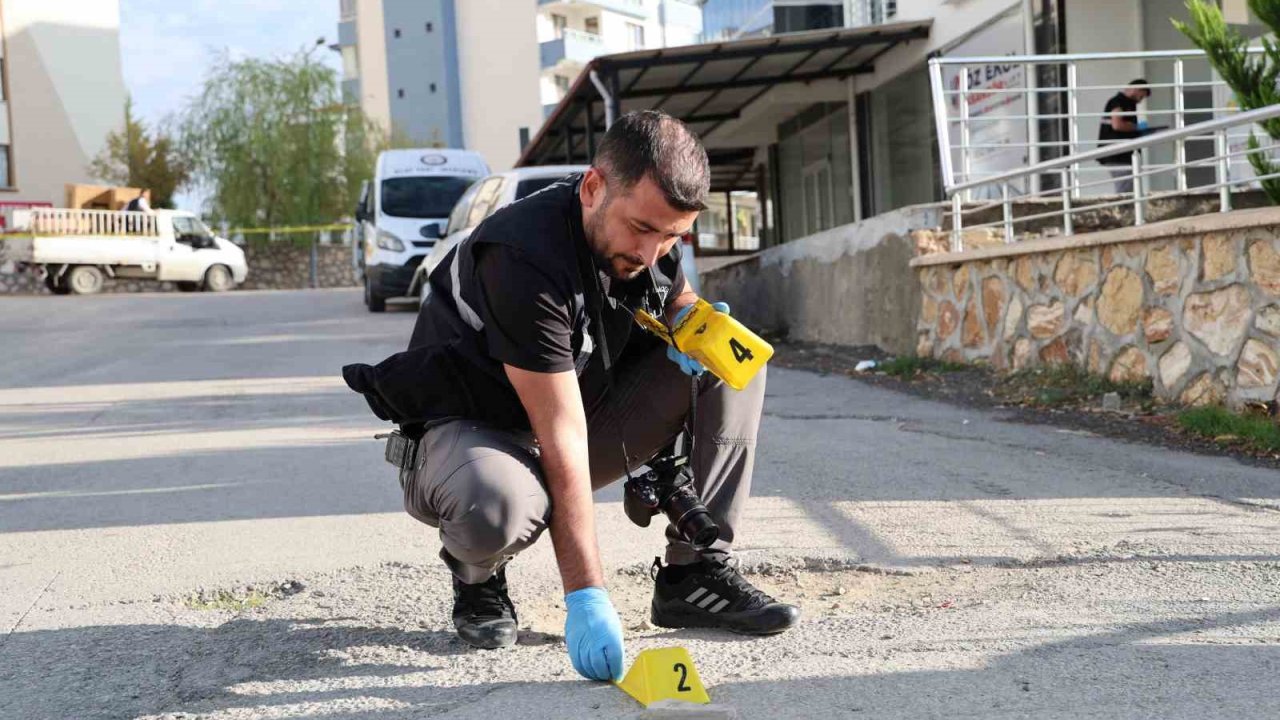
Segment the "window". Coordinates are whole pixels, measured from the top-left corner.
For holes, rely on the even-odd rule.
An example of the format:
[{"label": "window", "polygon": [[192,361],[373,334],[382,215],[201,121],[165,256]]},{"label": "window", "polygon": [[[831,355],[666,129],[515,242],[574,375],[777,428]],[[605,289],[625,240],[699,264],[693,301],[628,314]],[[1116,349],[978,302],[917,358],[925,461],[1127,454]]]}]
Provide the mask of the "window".
[{"label": "window", "polygon": [[554,80],[556,88],[561,98],[568,93],[570,86],[570,81],[567,77],[559,75],[555,75]]},{"label": "window", "polygon": [[212,234],[202,222],[194,218],[179,216],[173,217],[174,234],[177,242],[188,245],[196,249],[213,247]]},{"label": "window", "polygon": [[428,21],[425,25],[425,29],[427,33],[432,33],[433,31],[433,23]]},{"label": "window", "polygon": [[394,29],[393,34],[395,38],[400,38],[401,36],[401,29],[398,28]]},{"label": "window", "polygon": [[10,151],[10,145],[0,145],[0,183],[5,187],[14,187],[14,182],[11,174]]},{"label": "window", "polygon": [[627,22],[626,27],[628,46],[628,50],[639,50],[645,48],[645,39],[644,26],[636,23]]},{"label": "window", "polygon": [[494,176],[484,181],[477,193],[467,217],[466,228],[476,227],[496,209],[501,193],[501,189],[504,178],[500,176]]},{"label": "window", "polygon": [[553,29],[554,37],[558,39],[563,38],[567,25],[567,20],[566,16],[555,14],[551,14],[551,21]]},{"label": "window", "polygon": [[426,219],[447,217],[460,197],[473,182],[472,178],[453,176],[418,176],[391,178],[381,182],[381,211],[388,216]]},{"label": "window", "polygon": [[429,84],[429,89],[432,94],[433,92],[433,94],[437,92],[437,86],[435,82]]},{"label": "window", "polygon": [[404,98],[405,96],[405,91],[402,89],[398,89],[397,94],[398,98]]},{"label": "window", "polygon": [[533,194],[563,179],[562,177],[544,177],[527,179],[519,182],[516,189],[515,199],[518,200]]},{"label": "window", "polygon": [[482,183],[475,183],[468,189],[455,205],[449,216],[445,232],[447,236],[464,229],[469,210],[474,201]]},{"label": "window", "polygon": [[600,21],[598,17],[589,17],[585,19],[584,24],[586,32],[598,35],[600,34]]},{"label": "window", "polygon": [[343,68],[343,80],[349,80],[359,78],[359,68],[357,51],[355,46],[341,46],[340,52]]},{"label": "window", "polygon": [[4,63],[3,58],[0,58],[0,103],[6,100],[4,76]]}]

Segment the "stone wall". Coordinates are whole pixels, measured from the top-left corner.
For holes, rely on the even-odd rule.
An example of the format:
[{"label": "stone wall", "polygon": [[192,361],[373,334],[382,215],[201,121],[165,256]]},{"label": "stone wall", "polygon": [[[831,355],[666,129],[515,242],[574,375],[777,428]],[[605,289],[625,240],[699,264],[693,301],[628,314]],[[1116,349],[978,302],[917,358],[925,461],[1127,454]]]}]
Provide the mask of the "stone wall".
[{"label": "stone wall", "polygon": [[1020,369],[1036,365],[1072,362],[1118,382],[1152,380],[1157,397],[1192,405],[1274,400],[1280,359],[1280,208],[1263,208],[1177,220],[1074,237],[1031,241],[967,252],[926,254],[913,261],[924,293],[918,323],[917,354],[955,360],[987,362],[998,369]]},{"label": "stone wall", "polygon": [[783,333],[791,339],[851,345],[875,345],[891,352],[907,353],[915,348],[915,321],[919,312],[920,292],[916,277],[909,265],[913,252],[912,230],[937,226],[941,219],[940,206],[918,206],[889,213],[769,248],[751,257],[701,274],[702,296],[730,303],[734,315],[753,329]]},{"label": "stone wall", "polygon": [[[245,249],[250,274],[240,289],[301,289],[310,287],[310,247],[281,242],[270,244],[250,244]],[[357,286],[352,263],[352,250],[349,245],[317,245],[317,286],[323,288]],[[19,271],[15,264],[4,256],[4,244],[0,241],[0,294],[49,294],[48,290],[32,271]],[[171,292],[177,289],[173,283],[144,280],[121,279],[107,281],[103,293],[132,292]]]},{"label": "stone wall", "polygon": [[[289,243],[246,245],[246,257],[250,270],[247,281],[241,286],[245,289],[302,289],[311,287],[310,248]],[[349,287],[357,285],[352,262],[352,248],[348,245],[324,245],[317,245],[317,288]]]}]

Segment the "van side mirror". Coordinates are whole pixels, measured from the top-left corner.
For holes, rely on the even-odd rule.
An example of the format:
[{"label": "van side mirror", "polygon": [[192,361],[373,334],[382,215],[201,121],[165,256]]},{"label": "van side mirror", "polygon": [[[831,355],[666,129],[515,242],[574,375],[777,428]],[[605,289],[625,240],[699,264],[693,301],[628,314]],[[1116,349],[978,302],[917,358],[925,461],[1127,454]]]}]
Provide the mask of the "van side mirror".
[{"label": "van side mirror", "polygon": [[432,223],[424,226],[420,229],[420,234],[425,238],[434,240],[441,239],[445,236],[445,227],[439,223]]}]

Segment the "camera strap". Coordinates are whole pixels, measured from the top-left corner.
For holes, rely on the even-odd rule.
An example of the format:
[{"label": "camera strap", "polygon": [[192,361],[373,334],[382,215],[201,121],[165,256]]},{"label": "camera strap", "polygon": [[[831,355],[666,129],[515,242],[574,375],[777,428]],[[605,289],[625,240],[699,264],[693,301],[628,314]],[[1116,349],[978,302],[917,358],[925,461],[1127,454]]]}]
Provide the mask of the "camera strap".
[{"label": "camera strap", "polygon": [[[688,414],[686,415],[684,431],[685,441],[679,444],[677,452],[681,453],[685,456],[692,467],[695,444],[695,424],[699,377],[695,375],[690,377],[690,401]],[[648,269],[648,273],[652,290],[650,298],[655,301],[649,313],[662,323],[672,341],[672,346],[679,352],[683,352],[675,342],[675,333],[666,315],[661,293],[652,269]]]}]

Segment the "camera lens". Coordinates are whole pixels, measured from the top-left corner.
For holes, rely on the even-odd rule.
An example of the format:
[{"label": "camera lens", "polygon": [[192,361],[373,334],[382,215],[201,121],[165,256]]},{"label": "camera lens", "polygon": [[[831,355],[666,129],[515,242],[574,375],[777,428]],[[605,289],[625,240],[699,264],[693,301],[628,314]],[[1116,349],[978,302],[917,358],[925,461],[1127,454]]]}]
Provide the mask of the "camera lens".
[{"label": "camera lens", "polygon": [[680,487],[667,498],[664,509],[672,523],[683,537],[692,544],[695,550],[707,549],[718,538],[719,532],[718,527],[701,501],[688,485]]},{"label": "camera lens", "polygon": [[683,519],[679,528],[683,536],[688,538],[694,550],[700,551],[708,549],[718,539],[719,533],[718,527],[705,509],[701,512],[695,512],[688,515]]}]

